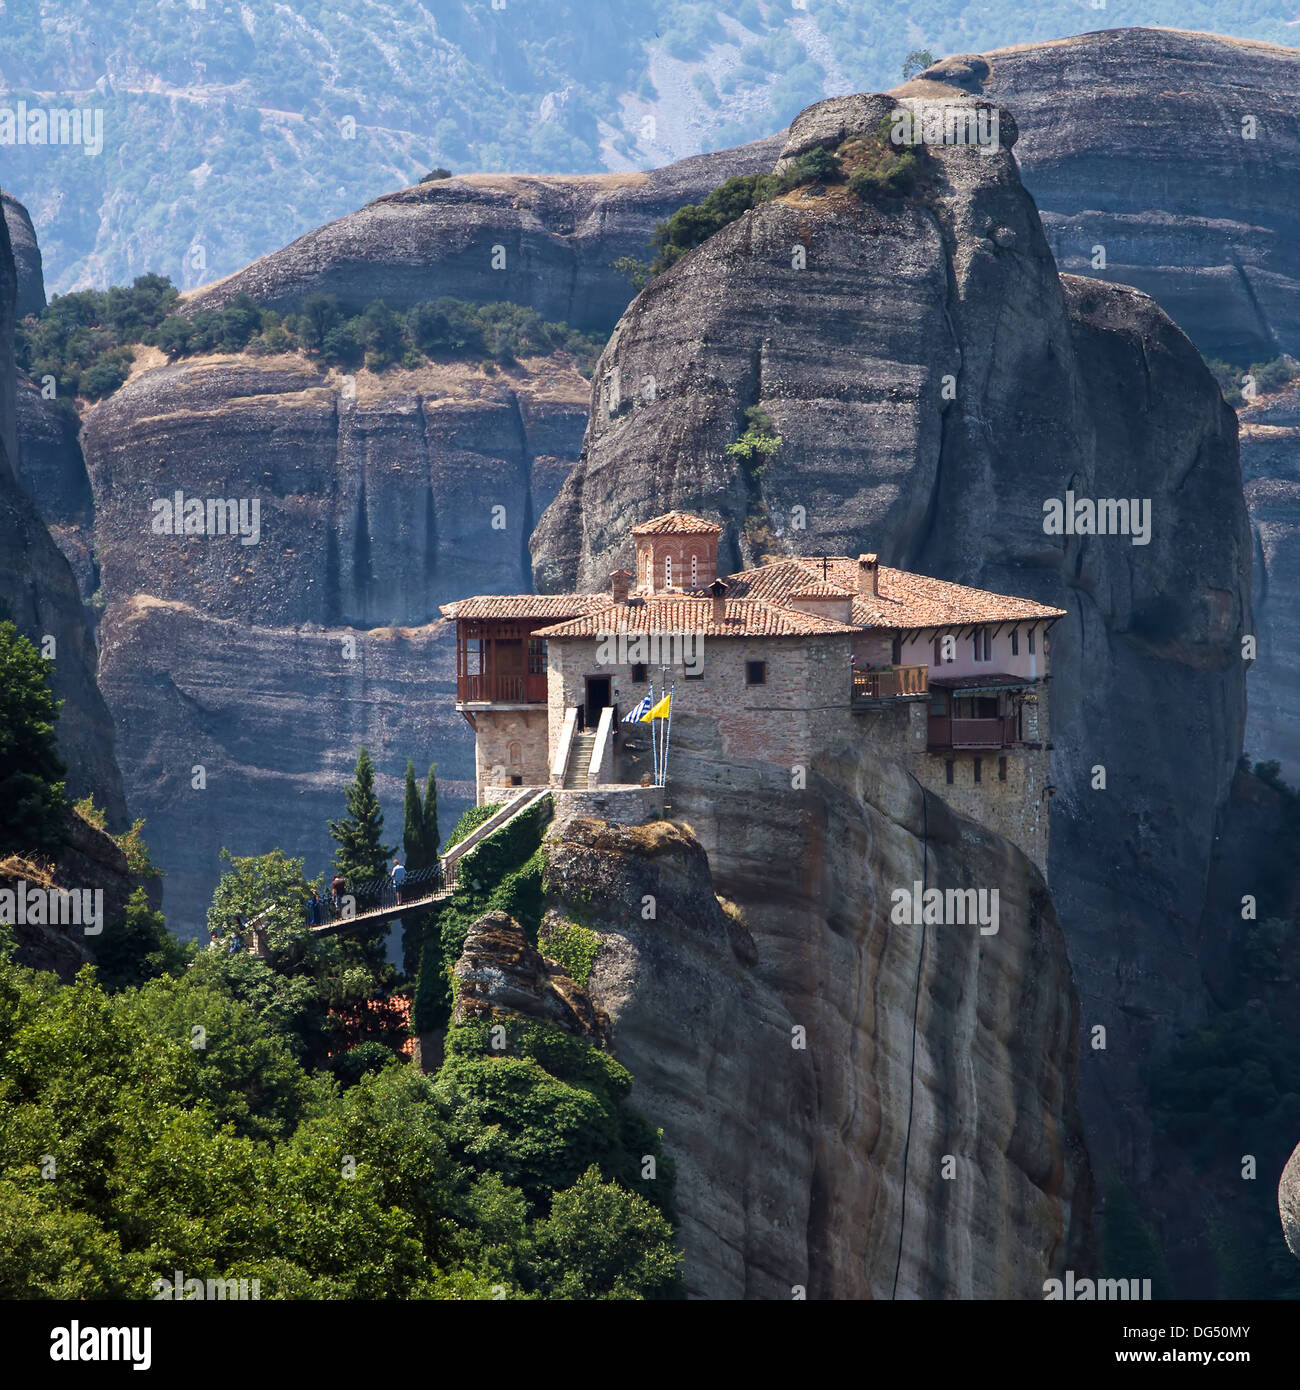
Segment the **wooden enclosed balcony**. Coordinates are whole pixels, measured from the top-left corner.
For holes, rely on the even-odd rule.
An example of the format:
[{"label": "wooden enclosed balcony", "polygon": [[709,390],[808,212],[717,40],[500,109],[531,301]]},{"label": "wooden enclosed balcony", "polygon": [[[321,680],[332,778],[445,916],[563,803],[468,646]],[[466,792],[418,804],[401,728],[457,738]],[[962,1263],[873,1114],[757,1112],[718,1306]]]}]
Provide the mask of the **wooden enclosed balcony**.
[{"label": "wooden enclosed balcony", "polygon": [[532,636],[533,630],[547,625],[550,619],[543,618],[530,621],[461,620],[457,627],[457,704],[545,704],[547,700],[547,657],[545,640]]},{"label": "wooden enclosed balcony", "polygon": [[1018,721],[1014,715],[979,718],[959,718],[948,715],[931,715],[929,719],[928,745],[930,749],[977,749],[1009,747],[1019,742]]},{"label": "wooden enclosed balcony", "polygon": [[925,695],[928,688],[928,667],[924,665],[910,666],[896,666],[891,669],[878,671],[854,670],[852,695],[853,701],[876,701],[907,696]]}]

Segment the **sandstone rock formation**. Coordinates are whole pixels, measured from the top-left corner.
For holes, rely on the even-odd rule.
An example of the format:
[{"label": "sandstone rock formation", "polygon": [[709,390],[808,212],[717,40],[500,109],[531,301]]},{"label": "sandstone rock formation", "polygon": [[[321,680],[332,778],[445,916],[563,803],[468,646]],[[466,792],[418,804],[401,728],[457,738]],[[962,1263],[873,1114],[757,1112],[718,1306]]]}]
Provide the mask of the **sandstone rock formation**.
[{"label": "sandstone rock formation", "polygon": [[595,1010],[586,992],[556,962],[547,960],[529,942],[522,927],[504,911],[490,911],[470,925],[461,954],[452,970],[457,983],[452,1022],[456,1023],[519,1016],[554,1025],[564,1031],[600,1045],[604,1042],[605,1021]]},{"label": "sandstone rock formation", "polygon": [[17,276],[16,318],[22,318],[29,314],[39,313],[46,303],[41,253],[30,216],[26,208],[9,194],[0,192],[0,202],[12,249]]},{"label": "sandstone rock formation", "polygon": [[[107,605],[102,625],[101,683],[114,709],[133,813],[148,819],[147,839],[168,874],[168,924],[184,933],[198,930],[220,870],[219,849],[256,854],[278,845],[321,869],[331,848],[324,821],[339,814],[342,792],[361,743],[376,757],[385,804],[397,810],[404,761],[438,762],[446,815],[472,800],[472,735],[454,710],[454,640],[436,606],[467,593],[530,590],[527,537],[577,455],[590,387],[572,367],[541,358],[516,375],[489,376],[463,365],[345,379],[293,357],[196,359],[144,372],[88,415],[83,442],[96,496],[95,553]],[[152,504],[180,490],[189,497],[257,500],[260,539],[154,534]],[[204,768],[205,789],[192,788],[195,766]]]},{"label": "sandstone rock formation", "polygon": [[1291,1252],[1300,1260],[1300,1146],[1296,1147],[1286,1165],[1279,1184],[1279,1209],[1286,1241]]},{"label": "sandstone rock formation", "polygon": [[[812,1298],[1042,1297],[1043,1279],[1089,1260],[1091,1179],[1074,1100],[1076,1006],[1061,932],[1040,875],[1017,850],[951,813],[898,769],[860,748],[842,750],[797,794],[772,766],[719,766],[708,798],[723,829],[708,857],[690,830],[664,822],[632,828],[565,816],[562,806],[545,844],[554,908],[601,937],[587,992],[612,1021],[612,1050],[636,1078],[630,1102],[658,1127],[677,1164],[677,1201],[689,1292],[696,1297],[789,1299],[798,1285]],[[891,889],[924,875],[931,884],[1000,883],[1003,893],[1002,926],[995,937],[958,927],[917,929],[890,923]],[[734,900],[745,926],[719,907],[714,890]]]},{"label": "sandstone rock formation", "polygon": [[[1206,354],[1245,364],[1300,350],[1300,54],[1292,48],[1169,29],[1117,29],[942,60],[920,75],[922,80],[984,95],[1014,113],[1021,135],[1016,151],[1024,181],[1038,205],[1048,240],[1062,270],[1133,285],[1150,293]],[[1097,247],[1105,248],[1105,264],[1097,264]]]},{"label": "sandstone rock formation", "polygon": [[[1239,636],[1250,629],[1250,544],[1237,457],[1236,422],[1192,345],[1153,301],[1136,290],[1059,274],[1005,139],[1000,149],[932,147],[922,196],[860,203],[840,191],[802,191],[762,205],[716,234],[641,293],[617,326],[597,370],[601,389],[579,463],[533,538],[539,588],[587,587],[629,558],[623,542],[629,525],[672,507],[704,512],[726,526],[719,562],[733,568],[771,552],[879,554],[883,562],[1060,606],[1071,615],[1053,636],[1053,775],[1051,884],[1068,935],[1086,1026],[1105,1025],[1112,1043],[1084,1064],[1084,1107],[1104,1158],[1145,1163],[1138,1060],[1205,1004],[1196,956],[1211,846],[1240,747],[1246,706]],[[1043,503],[1067,496],[1149,499],[1150,543],[1125,535],[1047,536]],[[759,476],[726,455],[751,404],[769,411],[783,445]],[[817,106],[792,123],[788,151],[821,132]],[[1106,770],[1108,790],[1093,790],[1098,766]],[[876,120],[876,107],[863,104],[863,129]],[[845,129],[841,102],[830,139]]]},{"label": "sandstone rock formation", "polygon": [[[335,294],[353,311],[380,297],[393,310],[446,295],[478,302],[510,301],[531,306],[547,319],[583,329],[608,330],[633,295],[627,279],[611,266],[621,256],[646,259],[653,226],[684,204],[699,200],[730,175],[768,171],[783,138],[779,134],[744,146],[682,160],[648,173],[559,176],[470,175],[414,186],[378,199],[357,212],[314,231],[239,272],[187,295],[186,309],[219,308],[243,291],[265,306],[282,309],[315,292]],[[505,266],[493,266],[495,247],[504,248]]]},{"label": "sandstone rock formation", "polygon": [[68,790],[75,798],[91,793],[108,812],[111,824],[124,827],[125,807],[121,779],[114,758],[112,721],[95,682],[96,654],[73,573],[47,531],[35,507],[18,480],[17,392],[13,340],[17,293],[17,278],[6,219],[0,219],[0,370],[0,597],[7,617],[39,645],[47,637],[54,639],[53,690],[64,703],[57,729],[60,750],[68,766]]},{"label": "sandstone rock formation", "polygon": [[1300,392],[1292,391],[1260,399],[1240,410],[1242,467],[1254,538],[1254,609],[1259,655],[1250,672],[1247,750],[1254,760],[1280,762],[1284,779],[1292,785],[1300,783],[1300,620],[1295,599],[1300,580]]}]

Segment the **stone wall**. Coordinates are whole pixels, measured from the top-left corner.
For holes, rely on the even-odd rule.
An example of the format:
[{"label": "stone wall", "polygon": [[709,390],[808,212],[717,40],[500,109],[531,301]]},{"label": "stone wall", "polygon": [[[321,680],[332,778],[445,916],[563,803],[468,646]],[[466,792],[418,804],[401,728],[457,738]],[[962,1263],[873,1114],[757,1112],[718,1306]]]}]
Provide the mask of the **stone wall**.
[{"label": "stone wall", "polygon": [[503,785],[542,786],[549,781],[547,706],[538,705],[531,709],[477,711],[475,751],[476,799],[480,804],[494,799],[490,787]]}]

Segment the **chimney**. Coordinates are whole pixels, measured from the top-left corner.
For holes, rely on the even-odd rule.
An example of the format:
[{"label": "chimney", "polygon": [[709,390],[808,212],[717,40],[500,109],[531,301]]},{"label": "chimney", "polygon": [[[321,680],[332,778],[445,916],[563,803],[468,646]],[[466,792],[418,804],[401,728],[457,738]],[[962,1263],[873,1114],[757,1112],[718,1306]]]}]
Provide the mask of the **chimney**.
[{"label": "chimney", "polygon": [[610,573],[610,589],[613,602],[620,604],[627,604],[632,576],[625,570],[620,569]]},{"label": "chimney", "polygon": [[722,579],[717,578],[707,587],[712,601],[712,622],[715,627],[721,627],[725,620],[725,598],[728,586]]},{"label": "chimney", "polygon": [[861,594],[870,594],[878,597],[878,558],[875,553],[859,554],[858,560],[857,591]]}]

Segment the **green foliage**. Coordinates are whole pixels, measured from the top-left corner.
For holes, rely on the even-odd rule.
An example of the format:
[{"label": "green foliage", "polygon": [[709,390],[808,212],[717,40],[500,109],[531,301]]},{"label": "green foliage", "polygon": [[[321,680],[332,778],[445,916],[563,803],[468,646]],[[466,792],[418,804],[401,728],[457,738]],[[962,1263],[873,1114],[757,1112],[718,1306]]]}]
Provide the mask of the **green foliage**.
[{"label": "green foliage", "polygon": [[[426,929],[412,1011],[412,1030],[420,1034],[446,1025],[451,1013],[450,971],[461,953],[470,925],[487,911],[501,910],[515,918],[534,942],[544,909],[542,837],[552,809],[549,798],[544,798],[474,847],[458,862],[456,891],[442,904]],[[500,807],[476,807],[466,811],[449,839],[448,847],[464,838]]]},{"label": "green foliage", "polygon": [[436,846],[430,854],[425,842],[424,812],[412,762],[408,758],[404,781],[404,810],[403,847],[406,867],[409,873],[427,867],[436,857]]},{"label": "green foliage", "polygon": [[85,397],[95,401],[117,389],[129,375],[132,359],[131,344],[157,342],[156,332],[178,294],[167,278],[151,274],[137,277],[130,288],[117,286],[107,291],[82,291],[53,298],[41,313],[19,322],[14,339],[17,364],[35,378],[54,376],[59,398]]},{"label": "green foliage", "polygon": [[499,802],[469,807],[462,815],[448,837],[443,849],[444,854],[471,834],[479,826],[487,821],[501,809]]},{"label": "green foliage", "polygon": [[129,871],[138,880],[147,881],[163,877],[163,871],[154,862],[142,834],[146,821],[142,818],[135,820],[129,830],[118,836],[112,837],[126,856]]},{"label": "green foliage", "polygon": [[1118,1175],[1112,1175],[1106,1183],[1101,1235],[1101,1277],[1115,1279],[1152,1279],[1152,1299],[1169,1299],[1174,1294],[1162,1248],[1150,1224],[1143,1219],[1132,1197]]},{"label": "green foliage", "polygon": [[428,769],[423,800],[423,840],[428,863],[437,862],[440,843],[437,803],[436,764],[431,763]]},{"label": "green foliage", "polygon": [[840,164],[846,175],[849,192],[858,199],[868,201],[877,196],[901,196],[913,191],[918,185],[921,172],[920,158],[925,154],[922,146],[902,147],[894,144],[891,137],[892,124],[888,116],[882,119],[874,132],[845,140],[838,149]]},{"label": "green foliage", "polygon": [[144,888],[137,887],[128,900],[123,918],[118,922],[106,922],[102,936],[94,944],[94,956],[99,969],[99,978],[106,989],[117,990],[168,974],[177,974],[183,970],[190,956],[189,950],[166,929],[163,913],[151,910]]},{"label": "green foliage", "polygon": [[611,263],[610,268],[625,278],[635,291],[639,292],[649,282],[651,275],[650,264],[633,256],[621,256]]},{"label": "green foliage", "polygon": [[751,406],[745,412],[746,428],[739,438],[726,448],[727,456],[737,459],[751,476],[757,478],[764,472],[767,460],[776,454],[782,441],[781,436],[777,435],[770,415],[759,406]]},{"label": "green foliage", "polygon": [[657,275],[668,269],[689,251],[754,207],[774,196],[779,185],[772,175],[751,174],[732,177],[711,192],[701,204],[687,204],[677,210],[664,222],[657,225],[652,236],[652,243],[658,250],[650,269],[650,275]]},{"label": "green foliage", "polygon": [[902,77],[904,82],[909,81],[916,75],[932,65],[935,61],[935,57],[929,49],[915,49],[908,53],[902,67]]},{"label": "green foliage", "polygon": [[1253,363],[1247,367],[1232,364],[1217,358],[1206,358],[1206,364],[1215,378],[1227,403],[1236,409],[1250,404],[1244,389],[1248,377],[1253,379],[1254,398],[1274,394],[1289,387],[1300,374],[1296,359],[1283,355],[1268,361]]},{"label": "green foliage", "polygon": [[[553,1191],[571,1186],[594,1163],[605,1176],[670,1212],[673,1164],[662,1155],[659,1137],[636,1112],[622,1105],[632,1085],[631,1074],[608,1054],[550,1024],[516,1018],[506,1023],[506,1049],[493,1048],[493,1026],[483,1021],[452,1026],[447,1032],[446,1057],[438,1076],[437,1094],[446,1102],[460,1152],[468,1163],[498,1173],[543,1212]],[[653,1159],[657,1177],[642,1177],[648,1159]]]},{"label": "green foliage", "polygon": [[9,621],[0,622],[0,853],[56,853],[66,837],[65,767],[59,756],[54,729],[61,703],[54,700],[49,679],[50,667],[30,641]]},{"label": "green foliage", "polygon": [[[262,1013],[230,994],[221,978],[192,971],[110,997],[87,968],[73,985],[14,965],[7,949],[0,949],[0,1298],[147,1298],[179,1268],[187,1278],[258,1279],[261,1299],[494,1298],[502,1285],[509,1297],[668,1297],[681,1287],[669,1221],[643,1195],[601,1178],[600,1161],[620,1168],[647,1137],[643,1123],[608,1113],[628,1084],[623,1069],[572,1039],[539,1037],[507,1062],[534,1069],[536,1089],[473,1074],[493,1065],[459,1054],[445,1083],[356,1049],[359,1078],[346,1092],[304,1071]],[[577,1113],[590,1115],[595,1131],[573,1135],[585,1168],[549,1142],[545,1098],[558,1097],[566,1136]],[[488,1161],[495,1147],[513,1167],[575,1175],[563,1188],[526,1191]],[[660,1165],[659,1190],[671,1185],[671,1172]],[[495,1116],[486,1137],[481,1118]]]},{"label": "green foliage", "polygon": [[374,789],[374,766],[367,749],[361,747],[352,779],[346,790],[346,816],[328,823],[330,834],[338,845],[333,862],[335,870],[345,878],[351,891],[364,884],[387,876],[389,858],[394,847],[382,842],[384,816]]},{"label": "green foliage", "polygon": [[545,953],[563,966],[576,983],[585,988],[588,982],[593,964],[602,944],[599,936],[589,929],[574,923],[565,922],[553,926],[542,938],[540,943]]}]

